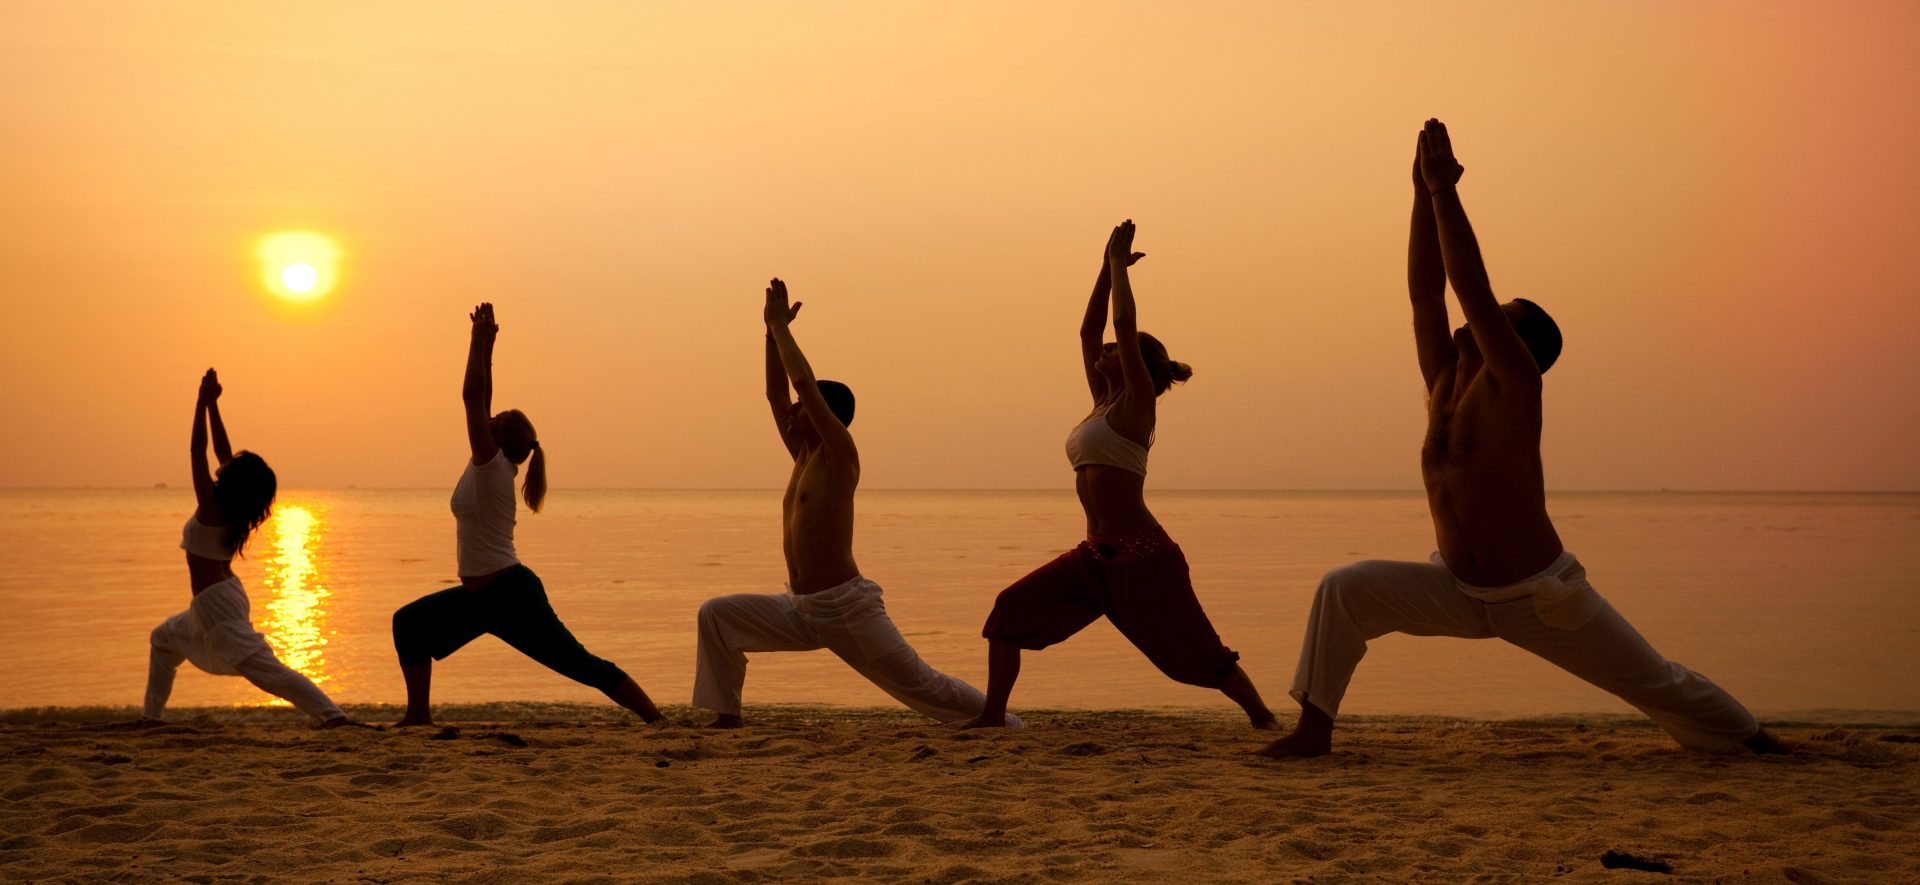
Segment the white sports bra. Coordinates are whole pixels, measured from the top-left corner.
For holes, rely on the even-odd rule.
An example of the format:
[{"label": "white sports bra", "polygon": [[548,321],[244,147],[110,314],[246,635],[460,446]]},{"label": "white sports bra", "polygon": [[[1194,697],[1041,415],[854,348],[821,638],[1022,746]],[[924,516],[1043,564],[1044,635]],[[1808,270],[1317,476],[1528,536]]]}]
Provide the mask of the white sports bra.
[{"label": "white sports bra", "polygon": [[225,539],[226,526],[210,526],[200,522],[196,516],[190,516],[183,527],[180,548],[193,555],[212,560],[229,561],[233,555],[233,550],[227,547]]},{"label": "white sports bra", "polygon": [[[1104,411],[1085,420],[1070,431],[1066,443],[1066,452],[1072,465],[1076,470],[1084,466],[1093,465],[1114,466],[1143,476],[1147,473],[1148,448],[1125,437],[1113,429]],[[1153,438],[1150,434],[1149,446]]]}]

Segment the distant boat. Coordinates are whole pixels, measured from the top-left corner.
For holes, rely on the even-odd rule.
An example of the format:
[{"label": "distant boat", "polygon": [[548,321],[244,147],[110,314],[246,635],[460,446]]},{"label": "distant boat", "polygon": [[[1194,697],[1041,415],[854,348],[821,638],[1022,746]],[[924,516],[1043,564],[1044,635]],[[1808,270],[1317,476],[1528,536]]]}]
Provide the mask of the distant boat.
[{"label": "distant boat", "polygon": [[168,488],[167,483],[163,482],[153,484],[153,489],[159,490]]}]

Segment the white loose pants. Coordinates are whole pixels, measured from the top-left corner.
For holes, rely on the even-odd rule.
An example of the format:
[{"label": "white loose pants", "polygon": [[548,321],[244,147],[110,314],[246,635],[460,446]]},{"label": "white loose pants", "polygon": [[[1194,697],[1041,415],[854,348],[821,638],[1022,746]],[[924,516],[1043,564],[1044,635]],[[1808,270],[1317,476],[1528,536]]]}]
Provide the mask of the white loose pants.
[{"label": "white loose pants", "polygon": [[189,661],[203,671],[217,675],[238,675],[322,722],[344,715],[338,706],[308,678],[282,663],[250,622],[250,606],[243,587],[236,577],[208,586],[195,595],[189,609],[167,619],[152,631],[149,674],[143,713],[147,718],[159,719],[165,709],[179,665]]},{"label": "white loose pants", "polygon": [[[725,715],[739,715],[749,652],[830,650],[860,674],[911,709],[942,722],[966,721],[978,715],[984,707],[984,695],[969,684],[931,668],[906,641],[885,611],[880,586],[858,576],[842,585],[812,594],[740,594],[709,599],[698,613],[697,665],[693,704]],[[1009,713],[1008,724],[1017,728],[1020,722]]]},{"label": "white loose pants", "polygon": [[1367,560],[1328,571],[1317,590],[1290,694],[1334,717],[1369,640],[1390,633],[1477,638],[1502,638],[1619,697],[1645,713],[1687,749],[1730,752],[1759,731],[1758,722],[1738,701],[1705,677],[1662,657],[1586,580],[1584,569],[1570,553],[1566,553],[1539,575],[1506,588],[1479,588],[1462,584],[1436,557],[1432,563]]}]

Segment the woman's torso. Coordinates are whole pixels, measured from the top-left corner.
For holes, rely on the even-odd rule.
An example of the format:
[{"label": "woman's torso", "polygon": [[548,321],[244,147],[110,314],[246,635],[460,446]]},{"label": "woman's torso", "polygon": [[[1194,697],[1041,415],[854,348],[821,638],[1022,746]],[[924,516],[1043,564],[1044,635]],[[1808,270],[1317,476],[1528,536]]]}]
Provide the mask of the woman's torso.
[{"label": "woman's torso", "polygon": [[189,573],[191,590],[196,595],[208,587],[234,577],[231,566],[232,550],[226,545],[226,525],[204,523],[196,511],[183,526],[180,548],[186,553],[185,558]]},{"label": "woman's torso", "polygon": [[518,470],[502,451],[498,450],[485,464],[475,465],[470,459],[451,497],[450,506],[456,520],[456,554],[461,582],[470,588],[483,586],[519,563],[513,541],[516,513],[513,482]]},{"label": "woman's torso", "polygon": [[1087,518],[1088,534],[1092,537],[1111,537],[1153,527],[1159,524],[1144,503],[1144,487],[1148,448],[1154,439],[1150,430],[1145,443],[1129,438],[1114,428],[1108,418],[1111,404],[1100,408],[1070,431],[1067,446],[1069,460],[1076,472],[1076,491]]}]

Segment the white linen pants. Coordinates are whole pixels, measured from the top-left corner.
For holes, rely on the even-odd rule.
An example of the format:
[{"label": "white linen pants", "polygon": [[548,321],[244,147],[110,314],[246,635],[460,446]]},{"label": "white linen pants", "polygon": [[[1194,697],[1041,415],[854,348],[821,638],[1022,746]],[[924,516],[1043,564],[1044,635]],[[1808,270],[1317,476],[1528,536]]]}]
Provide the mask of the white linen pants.
[{"label": "white linen pants", "polygon": [[1366,560],[1328,571],[1317,589],[1290,694],[1334,717],[1369,640],[1389,633],[1470,638],[1501,638],[1626,701],[1649,716],[1683,746],[1695,750],[1730,752],[1759,731],[1758,722],[1741,704],[1707,678],[1661,656],[1586,580],[1584,569],[1570,553],[1566,553],[1540,574],[1505,588],[1479,588],[1461,583],[1435,555],[1433,563]]},{"label": "white linen pants", "polygon": [[[720,714],[739,715],[749,652],[830,650],[861,675],[911,709],[942,722],[966,721],[978,715],[984,707],[984,695],[966,682],[932,669],[904,639],[885,611],[880,586],[858,576],[844,584],[813,594],[741,594],[712,598],[701,606],[698,616],[697,668],[692,703]],[[1008,726],[1019,727],[1018,719],[1009,713]]]},{"label": "white linen pants", "polygon": [[217,675],[240,675],[266,692],[291,702],[296,708],[323,722],[344,715],[338,706],[307,677],[283,664],[250,622],[249,603],[241,582],[235,577],[208,586],[195,595],[189,609],[167,619],[152,631],[149,674],[143,713],[147,718],[159,719],[165,709],[179,665],[188,660],[203,671]]}]

